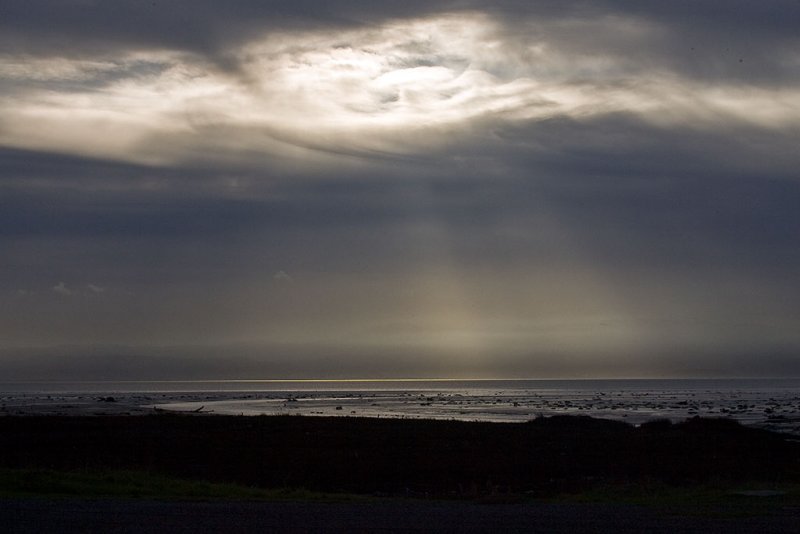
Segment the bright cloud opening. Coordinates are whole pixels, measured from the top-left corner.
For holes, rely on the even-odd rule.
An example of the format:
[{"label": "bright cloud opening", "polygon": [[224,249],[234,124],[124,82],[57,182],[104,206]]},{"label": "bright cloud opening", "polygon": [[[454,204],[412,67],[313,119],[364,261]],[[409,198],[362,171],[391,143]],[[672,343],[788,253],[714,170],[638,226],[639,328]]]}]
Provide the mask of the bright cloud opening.
[{"label": "bright cloud opening", "polygon": [[[222,72],[191,55],[168,51],[137,52],[113,61],[38,59],[29,64],[10,56],[0,60],[0,76],[14,83],[37,83],[23,92],[11,91],[0,97],[2,116],[0,144],[160,164],[195,157],[221,157],[230,152],[264,153],[275,157],[311,159],[308,152],[393,153],[423,153],[447,141],[448,131],[482,117],[506,122],[543,120],[554,117],[586,118],[616,112],[635,113],[646,121],[667,126],[690,122],[699,127],[731,121],[767,128],[792,128],[800,124],[799,90],[699,84],[668,71],[632,68],[626,57],[564,49],[533,32],[526,43],[505,44],[503,30],[488,15],[464,13],[424,19],[403,20],[340,32],[324,31],[273,33],[236,49],[237,73]],[[632,18],[590,23],[583,31],[613,33],[615,25],[631,40],[647,38]],[[34,87],[45,82],[65,84],[66,89],[58,92]]]}]

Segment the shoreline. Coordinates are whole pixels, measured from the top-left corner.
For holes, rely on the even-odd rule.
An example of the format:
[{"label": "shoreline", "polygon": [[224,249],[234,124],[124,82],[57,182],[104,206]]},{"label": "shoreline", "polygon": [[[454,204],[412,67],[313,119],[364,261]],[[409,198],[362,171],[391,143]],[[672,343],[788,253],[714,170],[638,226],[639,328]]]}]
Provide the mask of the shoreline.
[{"label": "shoreline", "polygon": [[712,391],[651,391],[491,390],[454,390],[351,390],[193,391],[124,392],[114,391],[70,392],[0,392],[0,416],[141,416],[162,412],[202,415],[293,415],[319,417],[355,417],[449,421],[453,420],[522,423],[538,418],[562,415],[582,415],[640,425],[656,419],[668,419],[675,423],[696,417],[724,418],[736,420],[746,425],[800,436],[800,392],[790,389],[783,392]]}]

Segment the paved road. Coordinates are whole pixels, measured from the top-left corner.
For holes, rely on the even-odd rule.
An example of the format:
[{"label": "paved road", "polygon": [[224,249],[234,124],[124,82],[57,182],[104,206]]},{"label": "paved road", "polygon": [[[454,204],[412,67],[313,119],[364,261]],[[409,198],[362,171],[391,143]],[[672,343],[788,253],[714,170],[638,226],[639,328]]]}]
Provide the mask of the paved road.
[{"label": "paved road", "polygon": [[216,533],[230,534],[264,532],[530,532],[578,534],[586,532],[659,533],[694,532],[708,534],[716,532],[734,533],[800,533],[800,509],[784,509],[768,517],[722,518],[682,517],[635,506],[582,504],[517,504],[485,505],[455,502],[302,503],[294,502],[175,502],[132,500],[88,500],[2,499],[0,503],[0,531],[13,534],[42,533]]}]

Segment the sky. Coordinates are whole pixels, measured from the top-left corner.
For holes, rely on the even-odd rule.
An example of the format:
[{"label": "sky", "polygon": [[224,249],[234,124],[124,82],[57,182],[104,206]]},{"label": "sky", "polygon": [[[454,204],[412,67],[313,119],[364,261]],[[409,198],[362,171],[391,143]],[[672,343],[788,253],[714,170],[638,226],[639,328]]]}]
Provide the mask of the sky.
[{"label": "sky", "polygon": [[94,0],[6,0],[0,4],[0,374],[7,379],[34,379],[533,378],[800,376],[800,23],[800,2],[793,0],[406,1]]}]

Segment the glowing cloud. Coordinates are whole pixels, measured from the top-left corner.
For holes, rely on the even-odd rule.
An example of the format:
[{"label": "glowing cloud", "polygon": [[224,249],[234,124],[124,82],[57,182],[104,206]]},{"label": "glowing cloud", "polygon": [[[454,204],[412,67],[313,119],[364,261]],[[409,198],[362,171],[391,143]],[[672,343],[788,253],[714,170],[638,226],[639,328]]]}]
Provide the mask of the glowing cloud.
[{"label": "glowing cloud", "polygon": [[[720,84],[708,86],[666,70],[633,68],[626,57],[565,49],[535,32],[522,44],[519,36],[504,38],[501,26],[484,14],[464,13],[425,19],[404,20],[341,32],[327,30],[275,33],[248,43],[235,51],[239,67],[235,74],[224,72],[190,54],[167,51],[134,53],[109,61],[56,58],[26,62],[12,56],[0,57],[0,77],[27,86],[25,91],[8,91],[0,99],[0,143],[10,146],[44,149],[151,163],[172,162],[190,158],[225,158],[226,153],[251,152],[291,158],[309,158],[308,150],[362,156],[385,153],[418,154],[447,142],[449,133],[463,129],[477,118],[516,122],[562,117],[584,118],[623,111],[664,126],[692,122],[697,128],[729,120],[765,128],[791,128],[800,125],[800,90]],[[623,32],[632,45],[658,29],[622,17],[598,21],[584,31]],[[65,90],[35,89],[42,83],[65,85]]]}]

